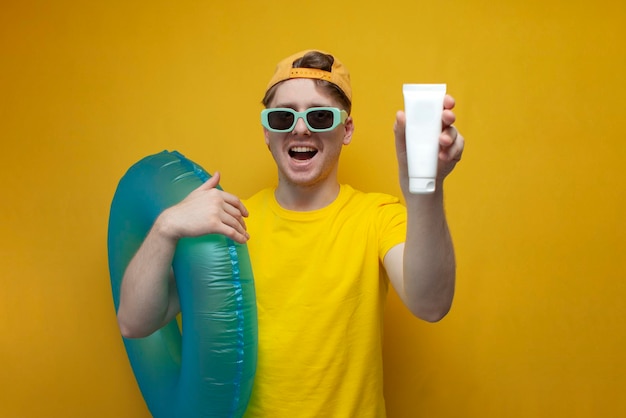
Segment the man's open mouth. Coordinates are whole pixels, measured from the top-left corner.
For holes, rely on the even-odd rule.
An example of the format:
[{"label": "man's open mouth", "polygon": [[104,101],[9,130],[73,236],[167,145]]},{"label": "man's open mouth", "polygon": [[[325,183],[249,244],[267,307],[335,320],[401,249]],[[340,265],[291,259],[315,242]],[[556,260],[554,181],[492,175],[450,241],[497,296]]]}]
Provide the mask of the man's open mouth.
[{"label": "man's open mouth", "polygon": [[290,157],[299,160],[305,160],[313,158],[317,154],[317,150],[311,147],[299,146],[290,148],[289,153]]}]

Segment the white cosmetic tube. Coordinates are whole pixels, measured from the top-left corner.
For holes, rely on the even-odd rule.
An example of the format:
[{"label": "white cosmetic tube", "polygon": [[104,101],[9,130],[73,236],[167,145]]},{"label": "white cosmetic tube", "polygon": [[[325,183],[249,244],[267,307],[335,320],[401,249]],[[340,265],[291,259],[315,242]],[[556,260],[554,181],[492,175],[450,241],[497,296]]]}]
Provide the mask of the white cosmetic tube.
[{"label": "white cosmetic tube", "polygon": [[403,91],[406,119],[406,140],[409,183],[409,192],[415,194],[433,193],[435,189],[439,149],[439,138],[442,128],[442,121],[443,103],[446,90],[446,84],[403,84]]}]

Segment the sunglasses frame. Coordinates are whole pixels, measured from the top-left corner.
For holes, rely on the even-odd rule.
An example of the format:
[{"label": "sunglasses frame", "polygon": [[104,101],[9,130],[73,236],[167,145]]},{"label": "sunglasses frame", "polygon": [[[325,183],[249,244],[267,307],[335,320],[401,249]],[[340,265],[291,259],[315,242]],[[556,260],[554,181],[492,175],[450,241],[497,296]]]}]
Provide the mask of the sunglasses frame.
[{"label": "sunglasses frame", "polygon": [[[344,110],[334,107],[312,107],[300,112],[290,108],[268,108],[261,111],[261,123],[263,127],[272,132],[288,132],[293,131],[299,119],[302,119],[310,132],[325,132],[333,130],[339,125],[345,123],[348,117],[348,113]],[[328,128],[313,128],[309,123],[307,119],[308,113],[323,110],[331,111],[333,115],[333,124]],[[294,123],[287,129],[278,129],[272,128],[269,124],[269,114],[274,111],[285,111],[294,115]]]}]

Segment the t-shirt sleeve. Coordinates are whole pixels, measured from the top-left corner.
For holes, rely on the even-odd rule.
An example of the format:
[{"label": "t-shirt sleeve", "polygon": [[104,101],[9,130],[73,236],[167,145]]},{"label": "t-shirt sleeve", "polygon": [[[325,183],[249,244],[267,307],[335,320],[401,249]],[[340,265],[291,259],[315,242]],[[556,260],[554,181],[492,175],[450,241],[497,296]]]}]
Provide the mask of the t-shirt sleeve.
[{"label": "t-shirt sleeve", "polygon": [[379,257],[382,262],[386,254],[390,249],[399,244],[404,242],[406,238],[406,226],[407,220],[406,207],[394,198],[395,201],[382,203],[379,207],[378,219],[379,241]]}]

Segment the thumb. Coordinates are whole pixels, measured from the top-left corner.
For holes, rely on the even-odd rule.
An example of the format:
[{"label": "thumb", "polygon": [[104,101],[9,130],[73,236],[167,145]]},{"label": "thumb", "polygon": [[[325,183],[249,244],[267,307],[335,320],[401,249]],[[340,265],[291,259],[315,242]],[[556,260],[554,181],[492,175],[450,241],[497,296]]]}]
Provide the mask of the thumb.
[{"label": "thumb", "polygon": [[404,146],[405,137],[406,119],[406,114],[402,111],[398,111],[396,114],[396,120],[393,129],[396,141],[398,145]]},{"label": "thumb", "polygon": [[204,189],[211,189],[217,187],[219,183],[220,179],[220,173],[216,171],[213,176],[210,177],[201,187]]},{"label": "thumb", "polygon": [[398,159],[401,160],[405,159],[406,149],[405,133],[406,125],[406,114],[402,111],[398,111],[396,114],[396,120],[393,128],[395,139],[396,150],[398,155]]}]

